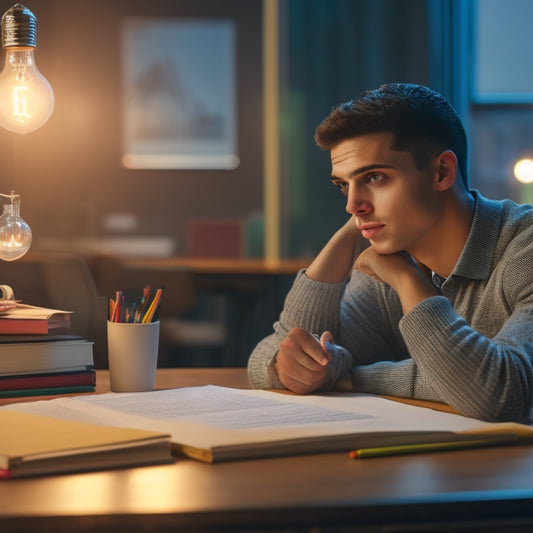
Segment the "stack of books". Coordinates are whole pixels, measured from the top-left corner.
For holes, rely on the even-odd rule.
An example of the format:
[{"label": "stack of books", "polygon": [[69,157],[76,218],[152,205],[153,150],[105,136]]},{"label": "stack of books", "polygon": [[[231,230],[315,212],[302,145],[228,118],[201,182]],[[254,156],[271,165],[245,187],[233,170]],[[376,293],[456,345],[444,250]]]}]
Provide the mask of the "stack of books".
[{"label": "stack of books", "polygon": [[71,312],[27,305],[16,302],[11,305],[4,301],[0,307],[0,397],[34,396],[95,391],[96,379],[93,354],[93,344],[82,337],[70,334],[71,323],[70,318]]}]

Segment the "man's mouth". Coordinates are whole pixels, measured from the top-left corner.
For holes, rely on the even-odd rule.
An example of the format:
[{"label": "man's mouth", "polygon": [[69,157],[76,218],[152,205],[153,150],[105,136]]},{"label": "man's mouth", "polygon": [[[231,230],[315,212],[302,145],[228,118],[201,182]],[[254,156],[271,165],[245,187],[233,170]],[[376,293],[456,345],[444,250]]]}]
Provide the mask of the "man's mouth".
[{"label": "man's mouth", "polygon": [[359,225],[359,228],[363,237],[369,240],[373,238],[384,228],[384,224],[377,224],[370,223],[366,224]]}]

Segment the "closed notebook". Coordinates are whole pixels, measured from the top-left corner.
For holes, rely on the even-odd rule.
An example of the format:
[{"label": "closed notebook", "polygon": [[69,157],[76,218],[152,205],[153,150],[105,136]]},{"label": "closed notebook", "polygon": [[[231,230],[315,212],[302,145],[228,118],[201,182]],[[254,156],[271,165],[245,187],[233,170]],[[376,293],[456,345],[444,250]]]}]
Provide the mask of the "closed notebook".
[{"label": "closed notebook", "polygon": [[67,371],[91,370],[94,368],[93,343],[89,342],[85,338],[68,335],[13,335],[11,336],[0,336],[0,376],[5,375]]},{"label": "closed notebook", "polygon": [[96,388],[94,385],[76,385],[72,386],[48,387],[22,389],[16,390],[0,390],[0,398],[26,397],[37,396],[63,395],[66,394],[75,394],[95,392]]},{"label": "closed notebook", "polygon": [[71,328],[71,322],[70,317],[49,319],[14,319],[4,318],[0,316],[0,335],[25,334],[42,334],[66,332]]},{"label": "closed notebook", "polygon": [[40,475],[159,464],[172,462],[171,448],[168,434],[148,430],[114,427],[61,419],[3,409],[0,413],[0,479]]},{"label": "closed notebook", "polygon": [[74,387],[85,386],[94,387],[96,384],[96,372],[93,370],[85,370],[87,371],[35,373],[17,375],[0,376],[0,392],[5,391],[16,391],[28,389],[37,389],[63,387]]}]

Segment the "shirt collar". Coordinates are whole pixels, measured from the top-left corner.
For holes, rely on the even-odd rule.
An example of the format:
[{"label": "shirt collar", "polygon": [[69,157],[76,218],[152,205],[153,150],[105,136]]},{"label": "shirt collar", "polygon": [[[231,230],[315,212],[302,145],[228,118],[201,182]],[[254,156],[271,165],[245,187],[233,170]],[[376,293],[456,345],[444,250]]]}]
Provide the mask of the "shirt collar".
[{"label": "shirt collar", "polygon": [[465,246],[453,270],[451,275],[480,280],[487,279],[490,273],[493,258],[500,231],[502,216],[502,206],[501,202],[486,199],[476,190],[471,191],[475,201],[474,217]]}]

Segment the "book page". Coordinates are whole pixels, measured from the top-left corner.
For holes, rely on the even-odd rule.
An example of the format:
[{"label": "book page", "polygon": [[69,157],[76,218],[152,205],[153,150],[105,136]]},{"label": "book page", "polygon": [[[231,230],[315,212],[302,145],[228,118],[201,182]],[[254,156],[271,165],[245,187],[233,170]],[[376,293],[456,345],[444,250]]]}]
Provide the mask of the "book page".
[{"label": "book page", "polygon": [[63,318],[70,316],[74,312],[63,310],[53,309],[40,307],[21,303],[17,303],[16,307],[7,309],[0,314],[0,318],[36,319],[40,319],[44,320],[52,318],[57,314],[59,318]]},{"label": "book page", "polygon": [[285,396],[274,394],[266,398],[255,395],[244,395],[238,389],[223,389],[212,386],[201,387],[154,392],[150,393],[150,402],[142,402],[136,394],[104,395],[92,397],[88,400],[92,405],[119,410],[122,413],[166,420],[182,420],[224,429],[239,430],[267,427],[267,428],[308,424],[320,424],[372,418],[368,413],[339,410],[321,406],[295,403],[284,401]]},{"label": "book page", "polygon": [[62,398],[51,400],[10,405],[6,408],[76,420],[127,427],[136,427],[171,433],[173,442],[195,447],[204,448],[293,439],[305,439],[354,433],[403,432],[420,431],[459,431],[488,427],[492,424],[457,415],[404,404],[374,396],[358,394],[330,394],[303,396],[288,395],[256,390],[242,390],[211,386],[205,386],[138,393],[113,393]]}]

